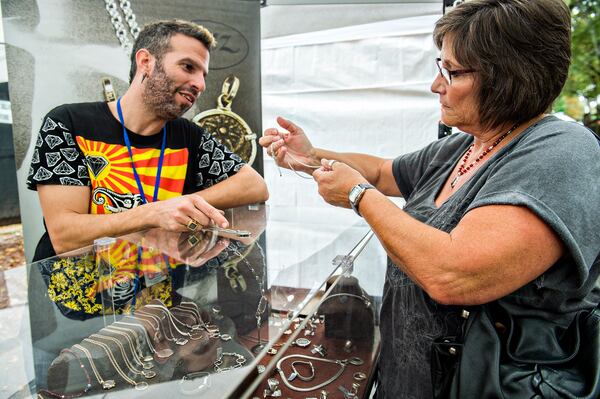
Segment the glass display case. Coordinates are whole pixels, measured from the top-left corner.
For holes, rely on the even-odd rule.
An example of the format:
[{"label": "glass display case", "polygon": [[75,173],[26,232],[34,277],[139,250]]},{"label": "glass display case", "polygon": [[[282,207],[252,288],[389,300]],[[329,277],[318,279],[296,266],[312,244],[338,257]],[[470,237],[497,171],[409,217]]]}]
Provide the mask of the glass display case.
[{"label": "glass display case", "polygon": [[[60,398],[87,397],[181,397],[190,396],[211,398],[298,397],[364,397],[370,388],[379,344],[378,316],[385,266],[385,255],[366,224],[360,222],[351,228],[330,232],[326,245],[320,239],[287,240],[299,236],[294,226],[274,226],[268,222],[268,207],[256,205],[226,211],[232,229],[199,228],[194,232],[176,233],[155,229],[119,237],[98,239],[92,246],[28,265],[28,304],[31,342],[30,346],[34,376],[15,397]],[[297,246],[310,255],[299,263],[281,256],[277,246]]]}]

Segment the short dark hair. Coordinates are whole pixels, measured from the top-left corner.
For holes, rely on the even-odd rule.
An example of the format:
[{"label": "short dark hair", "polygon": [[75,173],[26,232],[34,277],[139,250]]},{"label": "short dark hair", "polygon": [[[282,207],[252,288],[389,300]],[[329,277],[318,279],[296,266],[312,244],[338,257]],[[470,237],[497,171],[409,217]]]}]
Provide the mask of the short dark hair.
[{"label": "short dark hair", "polygon": [[187,21],[174,19],[172,20],[164,20],[151,23],[143,27],[134,43],[130,58],[131,62],[129,81],[132,82],[137,70],[135,55],[141,49],[147,49],[160,62],[165,53],[169,50],[171,37],[176,34],[182,34],[186,36],[194,38],[204,44],[208,51],[214,46],[216,42],[211,32],[203,26]]},{"label": "short dark hair", "polygon": [[434,42],[441,49],[444,37],[452,38],[452,50],[457,60],[463,67],[478,71],[474,74],[478,87],[479,114],[482,125],[488,128],[500,127],[508,122],[522,123],[548,110],[561,91],[567,78],[571,55],[571,23],[570,12],[563,0],[468,0],[458,5],[437,21],[434,31]]}]

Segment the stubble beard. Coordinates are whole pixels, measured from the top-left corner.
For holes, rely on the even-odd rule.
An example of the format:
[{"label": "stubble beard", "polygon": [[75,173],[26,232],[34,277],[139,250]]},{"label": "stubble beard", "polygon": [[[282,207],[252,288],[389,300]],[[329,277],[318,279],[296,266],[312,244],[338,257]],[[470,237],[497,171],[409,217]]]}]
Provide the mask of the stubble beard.
[{"label": "stubble beard", "polygon": [[159,61],[155,67],[154,72],[147,78],[143,93],[143,103],[158,117],[165,120],[173,120],[184,114],[190,107],[183,105],[177,103],[176,96],[178,89],[172,79],[168,77]]}]

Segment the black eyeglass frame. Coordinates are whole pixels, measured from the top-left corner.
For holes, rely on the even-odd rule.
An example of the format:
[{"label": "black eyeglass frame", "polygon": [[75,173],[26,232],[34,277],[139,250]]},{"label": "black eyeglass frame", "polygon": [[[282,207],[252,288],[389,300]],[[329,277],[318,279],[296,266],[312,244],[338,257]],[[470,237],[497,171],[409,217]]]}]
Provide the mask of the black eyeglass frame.
[{"label": "black eyeglass frame", "polygon": [[471,73],[478,72],[474,69],[466,69],[450,70],[442,66],[441,63],[442,62],[441,58],[436,58],[435,61],[439,72],[450,86],[452,83],[452,79],[454,76],[458,76]]}]

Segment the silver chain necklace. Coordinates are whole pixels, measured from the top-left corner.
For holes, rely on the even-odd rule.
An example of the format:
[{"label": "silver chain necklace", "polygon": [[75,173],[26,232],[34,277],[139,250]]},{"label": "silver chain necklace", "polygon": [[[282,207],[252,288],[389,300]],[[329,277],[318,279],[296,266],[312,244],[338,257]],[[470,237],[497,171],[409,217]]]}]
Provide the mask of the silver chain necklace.
[{"label": "silver chain necklace", "polygon": [[[129,55],[131,53],[133,46],[133,41],[139,36],[140,29],[135,16],[131,7],[131,2],[128,0],[116,0],[105,0],[105,7],[110,17],[111,22],[115,30],[116,36],[125,52]],[[128,31],[125,26],[125,22],[130,30]],[[130,38],[129,34],[130,34],[133,40]]]}]

